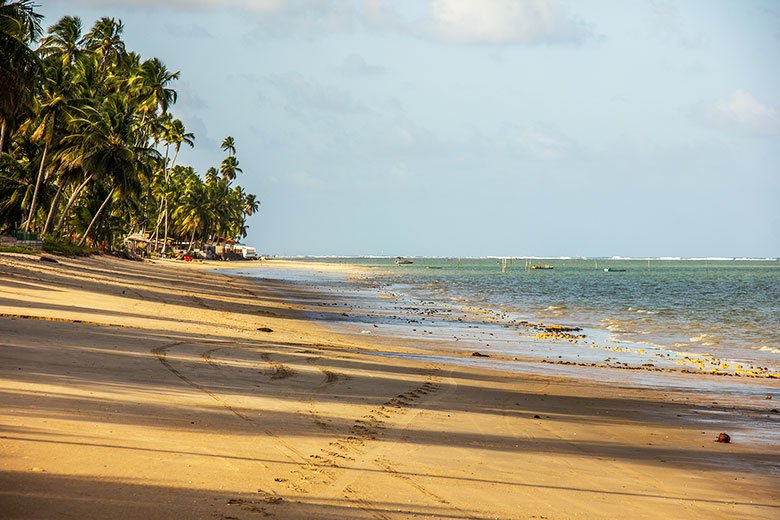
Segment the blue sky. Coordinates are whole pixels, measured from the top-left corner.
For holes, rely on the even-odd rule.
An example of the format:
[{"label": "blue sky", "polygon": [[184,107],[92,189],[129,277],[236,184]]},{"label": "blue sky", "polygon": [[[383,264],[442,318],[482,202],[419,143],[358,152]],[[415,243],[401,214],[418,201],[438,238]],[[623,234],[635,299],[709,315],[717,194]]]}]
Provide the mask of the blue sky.
[{"label": "blue sky", "polygon": [[251,220],[248,242],[267,254],[369,255],[730,256],[780,257],[780,24],[780,4],[774,1],[746,1],[362,0],[167,0],[39,0],[47,26],[66,14],[80,16],[87,28],[101,15],[122,19],[128,48],[162,59],[170,69],[182,71],[174,112],[196,136],[195,150],[183,150],[181,160],[202,172],[223,159],[218,144],[225,135],[235,136],[242,173],[238,183],[259,196],[263,207]]}]

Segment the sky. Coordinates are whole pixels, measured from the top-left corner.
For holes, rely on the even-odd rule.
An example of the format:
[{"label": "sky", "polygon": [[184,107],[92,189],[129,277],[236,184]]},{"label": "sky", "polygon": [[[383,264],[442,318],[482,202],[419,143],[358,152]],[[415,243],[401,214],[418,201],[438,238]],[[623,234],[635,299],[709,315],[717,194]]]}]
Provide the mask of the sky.
[{"label": "sky", "polygon": [[775,1],[661,0],[165,0],[38,0],[47,27],[66,14],[80,16],[86,28],[103,15],[123,20],[126,47],[182,73],[174,113],[196,137],[195,149],[183,149],[179,161],[202,172],[224,159],[219,144],[226,135],[234,136],[242,172],[236,181],[262,202],[244,242],[269,255],[587,256],[780,257],[780,3]]}]

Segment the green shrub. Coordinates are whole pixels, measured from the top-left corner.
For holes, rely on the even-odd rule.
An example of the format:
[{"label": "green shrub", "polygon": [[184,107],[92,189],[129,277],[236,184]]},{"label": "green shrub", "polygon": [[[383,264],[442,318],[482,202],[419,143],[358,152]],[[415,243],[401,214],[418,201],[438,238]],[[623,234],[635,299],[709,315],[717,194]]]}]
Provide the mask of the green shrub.
[{"label": "green shrub", "polygon": [[5,253],[14,253],[35,255],[36,254],[40,254],[40,251],[24,246],[0,246],[0,252]]},{"label": "green shrub", "polygon": [[53,254],[64,256],[89,256],[95,253],[94,249],[84,246],[79,246],[76,244],[65,239],[50,237],[45,237],[43,241],[43,251]]}]

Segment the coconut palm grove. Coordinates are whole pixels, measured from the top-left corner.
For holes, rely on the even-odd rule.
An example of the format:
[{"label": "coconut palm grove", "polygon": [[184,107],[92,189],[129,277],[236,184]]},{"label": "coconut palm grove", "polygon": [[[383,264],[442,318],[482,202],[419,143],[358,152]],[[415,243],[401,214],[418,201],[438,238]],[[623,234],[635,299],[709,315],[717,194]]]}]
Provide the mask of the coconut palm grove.
[{"label": "coconut palm grove", "polygon": [[175,243],[185,252],[198,245],[246,237],[246,219],[260,208],[256,195],[247,193],[235,182],[240,170],[234,138],[227,136],[221,144],[226,159],[201,175],[192,168],[177,162],[182,147],[195,145],[195,137],[172,112],[178,95],[172,84],[180,77],[157,58],[145,58],[125,47],[122,21],[102,17],[89,29],[76,16],[66,16],[44,30],[44,21],[32,1],[0,1],[0,233],[79,247],[119,250],[126,246],[128,236],[138,237],[145,250],[167,254]]}]

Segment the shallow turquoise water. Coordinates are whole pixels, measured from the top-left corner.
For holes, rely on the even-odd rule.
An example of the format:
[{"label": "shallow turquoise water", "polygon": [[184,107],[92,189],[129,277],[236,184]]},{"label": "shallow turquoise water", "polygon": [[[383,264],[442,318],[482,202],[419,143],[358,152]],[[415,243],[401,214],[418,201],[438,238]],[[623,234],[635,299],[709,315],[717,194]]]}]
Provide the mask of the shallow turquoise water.
[{"label": "shallow turquoise water", "polygon": [[[361,258],[339,259],[328,258],[321,261],[357,264],[373,268],[371,278],[389,290],[462,306],[496,309],[526,319],[606,330],[616,340],[643,343],[685,352],[708,353],[718,357],[756,361],[774,366],[780,365],[780,261],[609,260],[597,259],[533,260],[532,263],[553,265],[552,270],[528,270],[523,259],[514,259],[504,273],[498,259],[415,259],[412,265],[395,265],[392,259],[373,259]],[[605,267],[626,270],[622,272],[604,272]]]}]

